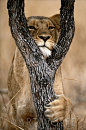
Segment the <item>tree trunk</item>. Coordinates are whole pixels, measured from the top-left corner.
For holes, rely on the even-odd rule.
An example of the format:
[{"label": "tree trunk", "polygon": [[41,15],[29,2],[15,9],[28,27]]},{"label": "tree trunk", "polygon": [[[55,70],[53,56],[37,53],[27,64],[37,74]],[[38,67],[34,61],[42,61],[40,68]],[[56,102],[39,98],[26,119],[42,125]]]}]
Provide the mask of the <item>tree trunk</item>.
[{"label": "tree trunk", "polygon": [[76,0],[61,0],[60,18],[61,30],[60,36],[57,44],[51,56],[45,60],[45,59],[34,40],[33,39],[30,35],[27,24],[24,12],[24,0],[8,0],[7,9],[8,7],[9,19],[9,23],[11,30],[12,35],[15,40],[16,44],[18,47],[25,60],[29,73],[31,82],[31,86],[34,103],[37,114],[38,124],[38,130],[63,130],[63,126],[62,122],[59,122],[55,124],[51,124],[51,123],[44,115],[44,106],[46,106],[46,104],[52,101],[56,98],[55,95],[55,93],[53,89],[53,85],[56,71],[62,62],[68,50],[73,38],[75,29],[74,20],[74,1]]}]

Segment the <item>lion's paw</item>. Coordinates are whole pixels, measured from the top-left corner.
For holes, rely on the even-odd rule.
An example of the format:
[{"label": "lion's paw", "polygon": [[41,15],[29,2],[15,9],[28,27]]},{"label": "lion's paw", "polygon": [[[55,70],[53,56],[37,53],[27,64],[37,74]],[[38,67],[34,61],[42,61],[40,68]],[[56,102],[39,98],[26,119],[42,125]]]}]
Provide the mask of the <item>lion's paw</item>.
[{"label": "lion's paw", "polygon": [[46,107],[45,105],[45,110],[46,108],[45,113],[45,117],[46,117],[53,123],[64,120],[71,111],[71,104],[70,100],[63,95],[61,95],[61,97],[60,95],[58,99],[56,99],[48,104],[47,105]]}]

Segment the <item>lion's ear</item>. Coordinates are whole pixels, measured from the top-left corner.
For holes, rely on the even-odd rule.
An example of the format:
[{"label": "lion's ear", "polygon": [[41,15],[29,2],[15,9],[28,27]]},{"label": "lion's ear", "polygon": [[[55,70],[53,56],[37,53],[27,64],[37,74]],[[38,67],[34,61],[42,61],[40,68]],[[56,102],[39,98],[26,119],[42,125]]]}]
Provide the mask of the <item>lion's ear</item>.
[{"label": "lion's ear", "polygon": [[54,15],[48,18],[51,20],[58,30],[60,33],[60,14],[55,14],[57,15]]}]

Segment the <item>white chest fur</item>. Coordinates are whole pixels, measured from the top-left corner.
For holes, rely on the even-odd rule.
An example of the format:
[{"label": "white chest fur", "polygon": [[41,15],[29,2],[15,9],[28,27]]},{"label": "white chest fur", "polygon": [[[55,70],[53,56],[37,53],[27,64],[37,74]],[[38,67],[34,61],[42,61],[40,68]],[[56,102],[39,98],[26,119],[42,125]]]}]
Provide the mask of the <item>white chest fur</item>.
[{"label": "white chest fur", "polygon": [[39,47],[42,52],[44,56],[45,57],[49,57],[51,54],[51,52],[48,48],[44,47]]}]

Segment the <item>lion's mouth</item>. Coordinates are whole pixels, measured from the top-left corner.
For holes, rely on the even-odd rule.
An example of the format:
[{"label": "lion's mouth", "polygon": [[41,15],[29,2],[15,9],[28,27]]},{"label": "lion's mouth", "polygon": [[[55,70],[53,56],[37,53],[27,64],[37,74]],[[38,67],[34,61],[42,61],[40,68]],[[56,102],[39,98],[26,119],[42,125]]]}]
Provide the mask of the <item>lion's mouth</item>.
[{"label": "lion's mouth", "polygon": [[51,49],[47,46],[45,44],[43,45],[39,45],[39,49],[41,47],[42,48],[46,48],[51,51]]}]

